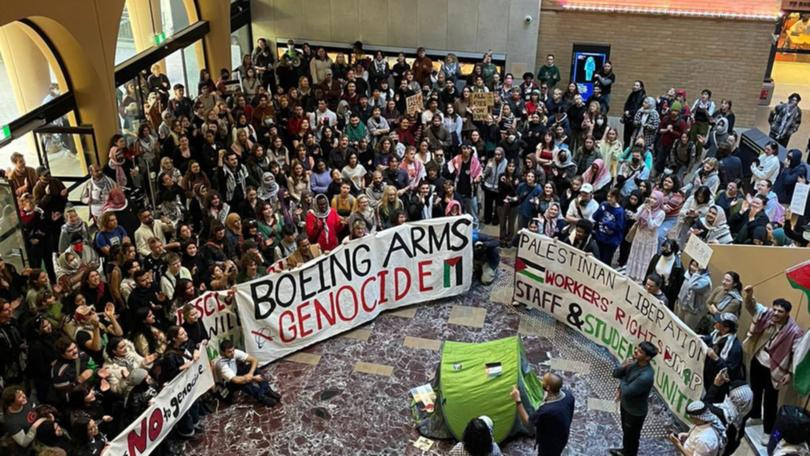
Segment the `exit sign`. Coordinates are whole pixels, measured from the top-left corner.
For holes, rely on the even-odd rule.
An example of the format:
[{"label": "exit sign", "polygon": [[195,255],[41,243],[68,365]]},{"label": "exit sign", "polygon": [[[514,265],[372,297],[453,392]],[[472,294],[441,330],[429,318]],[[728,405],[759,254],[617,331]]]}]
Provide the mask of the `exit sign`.
[{"label": "exit sign", "polygon": [[2,142],[10,138],[11,137],[11,133],[10,126],[6,124],[2,126],[2,130],[0,130],[0,142]]},{"label": "exit sign", "polygon": [[163,43],[166,39],[165,31],[154,35],[154,39],[155,45],[159,45]]}]

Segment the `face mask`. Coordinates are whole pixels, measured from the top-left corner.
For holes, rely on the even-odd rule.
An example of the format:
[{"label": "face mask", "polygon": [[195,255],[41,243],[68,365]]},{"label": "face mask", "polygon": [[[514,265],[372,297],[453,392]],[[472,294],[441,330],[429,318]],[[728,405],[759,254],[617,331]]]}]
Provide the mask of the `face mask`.
[{"label": "face mask", "polygon": [[73,244],[73,249],[75,253],[81,254],[82,253],[84,244],[82,243],[76,243],[78,244]]},{"label": "face mask", "polygon": [[596,120],[596,124],[600,126],[604,124],[604,119],[600,119],[602,118]]}]

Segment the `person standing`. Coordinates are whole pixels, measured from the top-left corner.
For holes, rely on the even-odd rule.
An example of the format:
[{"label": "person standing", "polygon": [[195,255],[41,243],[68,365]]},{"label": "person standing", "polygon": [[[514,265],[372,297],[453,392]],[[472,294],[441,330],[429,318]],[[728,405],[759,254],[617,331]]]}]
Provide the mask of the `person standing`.
[{"label": "person standing", "polygon": [[609,453],[614,456],[636,456],[638,452],[641,430],[648,411],[648,398],[654,383],[654,372],[650,362],[658,353],[657,349],[651,342],[643,341],[634,350],[633,357],[614,369],[612,375],[621,381],[616,393],[621,405],[621,422],[623,435],[622,448],[610,449]]},{"label": "person standing", "polygon": [[750,349],[751,359],[749,373],[751,386],[753,393],[753,405],[750,417],[757,420],[761,418],[764,432],[763,443],[767,444],[777,416],[779,390],[791,381],[792,347],[803,335],[803,331],[790,315],[792,304],[784,299],[775,299],[770,309],[757,302],[753,294],[753,287],[749,285],[744,288],[744,307],[753,318],[753,324],[744,343],[745,349]]},{"label": "person standing", "polygon": [[558,456],[562,454],[567,444],[575,406],[575,398],[571,390],[562,390],[562,379],[559,375],[552,373],[546,373],[542,379],[542,384],[545,395],[544,400],[530,417],[523,405],[521,396],[516,384],[513,388],[511,395],[516,404],[517,411],[521,421],[524,425],[533,427],[539,456]]},{"label": "person standing", "polygon": [[549,54],[545,65],[538,69],[537,74],[537,78],[542,84],[546,84],[549,89],[553,89],[560,80],[561,78],[559,68],[555,64],[555,57],[553,54]]},{"label": "person standing", "polygon": [[787,102],[779,103],[769,115],[769,119],[770,129],[769,136],[783,146],[787,148],[791,136],[797,131],[801,123],[801,110],[798,106],[801,100],[801,96],[797,93],[793,93],[789,97]]}]

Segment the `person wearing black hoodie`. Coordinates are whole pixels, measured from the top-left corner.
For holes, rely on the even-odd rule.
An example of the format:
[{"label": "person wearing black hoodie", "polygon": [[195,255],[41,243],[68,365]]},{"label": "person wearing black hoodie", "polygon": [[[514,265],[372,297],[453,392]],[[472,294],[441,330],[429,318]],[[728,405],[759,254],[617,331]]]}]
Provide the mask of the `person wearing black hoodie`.
[{"label": "person wearing black hoodie", "polygon": [[774,185],[774,191],[776,192],[779,203],[787,205],[790,204],[796,183],[801,182],[807,183],[808,179],[808,172],[807,168],[801,159],[803,153],[798,149],[792,149],[787,152],[786,165],[778,176]]},{"label": "person wearing black hoodie", "polygon": [[634,131],[633,124],[633,120],[637,111],[641,108],[643,102],[646,97],[646,93],[643,81],[638,80],[633,83],[633,87],[625,102],[624,106],[623,115],[621,121],[624,125],[624,135],[623,133],[624,144],[630,144],[632,135]]},{"label": "person wearing black hoodie", "polygon": [[663,284],[661,290],[667,298],[668,303],[668,307],[672,310],[682,285],[685,271],[680,256],[678,242],[672,239],[666,239],[662,245],[659,253],[653,256],[649,264],[646,275],[650,275],[656,272],[663,280]]}]

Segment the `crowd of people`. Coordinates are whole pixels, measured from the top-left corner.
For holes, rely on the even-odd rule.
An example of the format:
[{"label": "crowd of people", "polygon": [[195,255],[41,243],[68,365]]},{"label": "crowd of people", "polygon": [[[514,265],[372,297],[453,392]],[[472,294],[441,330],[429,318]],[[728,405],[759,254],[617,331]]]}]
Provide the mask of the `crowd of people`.
[{"label": "crowd of people", "polygon": [[[806,246],[810,237],[806,216],[796,218],[785,208],[796,184],[809,179],[799,150],[790,150],[784,163],[777,158],[778,142],[785,145],[801,120],[797,94],[773,111],[771,136],[775,139],[748,170],[742,170],[731,100],[715,103],[706,89],[690,104],[684,90],[673,88],[658,98],[648,95],[638,80],[622,106],[611,92],[617,77],[609,61],[597,72],[593,95],[584,100],[576,84],[562,85],[552,55],[536,74],[524,73],[521,80],[499,70],[488,52],[466,75],[454,54],[434,63],[421,47],[411,64],[402,53],[392,66],[380,51],[368,56],[358,41],[348,58],[290,42],[279,59],[266,39],[260,38],[253,53],[244,56],[238,69],[223,69],[216,80],[203,68],[197,88],[171,82],[156,64],[140,85],[127,85],[120,99],[122,132],[111,137],[106,164],[92,165],[81,198],[90,211],[86,221],[68,201],[67,188],[44,167],[34,169],[16,152],[6,175],[18,201],[30,267],[20,270],[0,259],[0,359],[6,454],[99,454],[107,436],[114,436],[143,410],[157,391],[199,356],[199,345],[207,336],[191,300],[208,290],[226,290],[278,268],[291,268],[336,249],[342,243],[410,221],[467,213],[473,218],[477,236],[487,248],[515,246],[522,228],[560,239],[624,271],[705,336],[716,365],[710,379],[727,377],[726,383],[744,380],[731,323],[749,301],[735,272],[713,291],[705,267],[681,263],[679,253],[692,233],[707,242]],[[790,311],[790,303],[780,302],[758,320],[754,335],[770,334],[750,371],[755,414],[764,395],[766,432],[775,409],[775,391],[785,383],[767,381],[774,368],[783,366],[790,351],[770,349],[795,337],[794,327],[770,325]],[[249,355],[225,343],[217,369],[223,382],[271,407],[280,401]],[[181,420],[163,450],[177,452],[179,439],[194,438],[210,405],[204,398]],[[615,375],[629,382],[653,379],[633,373],[655,354],[640,348],[636,366],[624,365]],[[640,408],[627,406],[625,453],[630,456]],[[472,102],[473,93],[492,93],[494,103],[482,117]],[[499,226],[499,241],[477,233],[481,225]],[[623,134],[608,124],[608,113],[617,113],[624,125]],[[491,281],[498,261],[486,261],[482,281]],[[552,377],[551,393],[560,394],[559,380]],[[423,107],[408,102],[421,93]],[[737,426],[738,414],[723,423]]]}]

